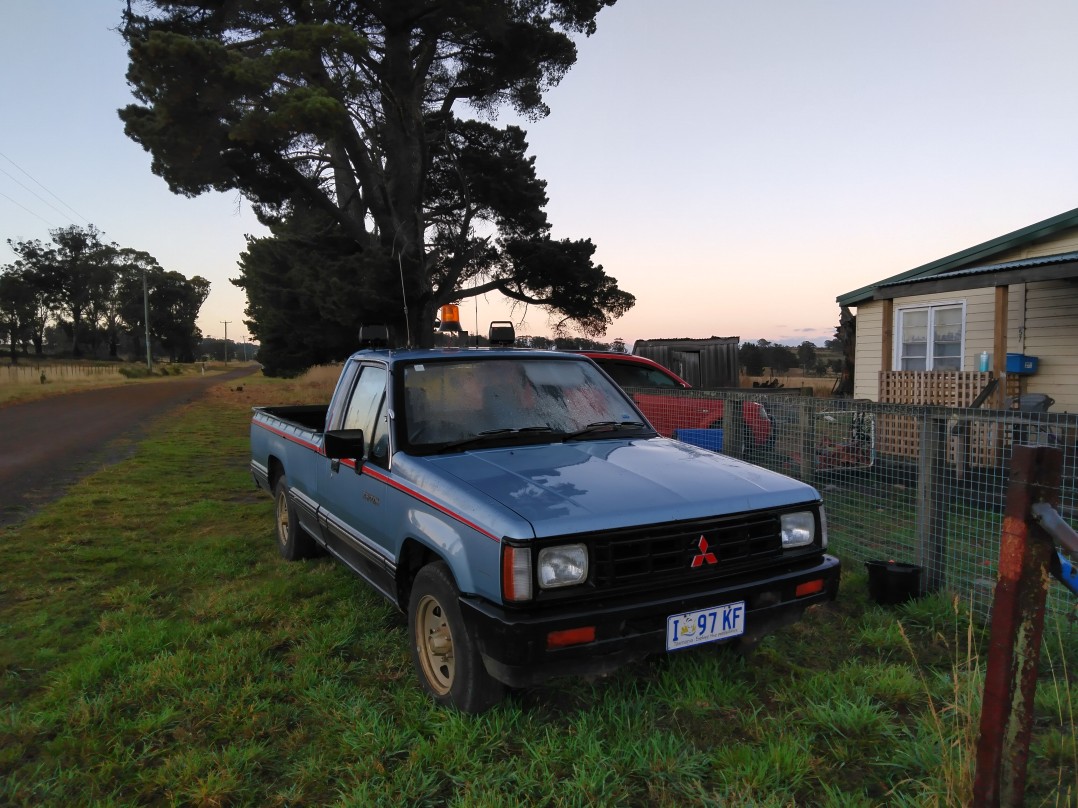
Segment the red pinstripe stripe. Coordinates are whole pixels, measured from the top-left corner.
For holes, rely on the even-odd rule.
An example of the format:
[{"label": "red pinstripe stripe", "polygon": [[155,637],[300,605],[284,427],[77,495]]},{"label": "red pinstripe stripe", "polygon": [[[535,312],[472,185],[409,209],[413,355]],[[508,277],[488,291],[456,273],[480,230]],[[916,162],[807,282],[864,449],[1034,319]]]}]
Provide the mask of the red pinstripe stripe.
[{"label": "red pinstripe stripe", "polygon": [[[500,544],[500,538],[459,514],[432,500],[413,489],[406,486],[374,469],[370,465],[365,465],[360,472],[376,479],[433,508]],[[289,441],[324,455],[322,447],[264,423],[253,419],[254,424]],[[351,460],[342,460],[342,465],[355,469],[355,462]]]},{"label": "red pinstripe stripe", "polygon": [[287,440],[316,452],[316,453],[323,454],[321,447],[316,444],[310,442],[302,439],[292,434],[276,428],[252,418],[252,423],[259,427],[264,429]]},{"label": "red pinstripe stripe", "polygon": [[[423,495],[414,489],[410,488],[372,468],[366,464],[362,469],[362,473],[373,477],[417,500],[437,510],[469,527],[499,544],[500,538],[459,514],[434,501]],[[354,461],[351,465],[354,469]]]}]

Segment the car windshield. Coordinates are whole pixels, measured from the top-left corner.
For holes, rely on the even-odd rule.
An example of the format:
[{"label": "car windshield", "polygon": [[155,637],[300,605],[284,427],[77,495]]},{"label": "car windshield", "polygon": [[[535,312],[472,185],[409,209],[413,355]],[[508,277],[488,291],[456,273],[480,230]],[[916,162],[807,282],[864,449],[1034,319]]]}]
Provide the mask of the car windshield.
[{"label": "car windshield", "polygon": [[588,362],[538,358],[464,358],[418,363],[406,367],[403,374],[404,426],[407,443],[415,450],[434,450],[451,445],[509,441],[532,442],[556,437],[615,434],[621,425],[646,428],[624,394]]}]

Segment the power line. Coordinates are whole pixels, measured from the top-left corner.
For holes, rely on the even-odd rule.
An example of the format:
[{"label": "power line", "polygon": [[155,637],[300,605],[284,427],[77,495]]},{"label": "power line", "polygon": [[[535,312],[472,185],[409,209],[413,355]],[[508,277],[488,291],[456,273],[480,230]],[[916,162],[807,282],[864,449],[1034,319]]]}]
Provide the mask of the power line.
[{"label": "power line", "polygon": [[[10,163],[17,169],[48,194],[78,217],[88,224],[90,223],[88,219],[63,200],[32,175],[4,153],[0,151],[0,157],[2,157]],[[4,171],[10,178],[11,175]],[[18,182],[13,176],[12,179]],[[33,191],[27,188],[32,194]],[[49,203],[42,199],[43,202]],[[34,195],[37,196],[36,192]],[[26,188],[24,185],[22,187]]]},{"label": "power line", "polygon": [[40,219],[50,226],[55,228],[57,226],[35,212],[27,208],[23,205],[9,196],[1,192],[0,195],[33,216]]},{"label": "power line", "polygon": [[[69,218],[68,214],[61,210],[38,194],[4,169],[0,168],[0,174],[4,174],[21,187],[58,213],[67,220]],[[30,211],[24,207],[24,210]]]}]

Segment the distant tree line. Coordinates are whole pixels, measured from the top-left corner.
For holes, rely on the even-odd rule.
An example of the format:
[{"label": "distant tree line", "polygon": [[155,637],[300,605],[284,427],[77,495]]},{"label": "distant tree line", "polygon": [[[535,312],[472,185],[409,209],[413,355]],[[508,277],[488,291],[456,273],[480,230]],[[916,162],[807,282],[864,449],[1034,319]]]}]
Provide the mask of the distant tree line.
[{"label": "distant tree line", "polygon": [[153,256],[145,252],[104,242],[100,231],[91,225],[85,228],[73,226],[50,231],[51,240],[6,241],[18,258],[14,263],[0,267],[0,335],[6,340],[11,361],[30,354],[63,353],[76,357],[115,358],[145,356],[146,308],[144,304],[144,284],[148,299],[151,346],[174,361],[195,361],[201,334],[195,322],[210,289],[210,281],[198,276],[189,279],[178,272],[164,270]]},{"label": "distant tree line", "polygon": [[540,336],[522,336],[517,338],[517,346],[522,347],[556,350],[580,350],[625,352],[625,346],[623,341],[617,339],[612,342],[602,342],[582,337],[570,337],[566,336],[551,338]]},{"label": "distant tree line", "polygon": [[[739,348],[739,363],[744,373],[749,376],[762,376],[766,368],[775,373],[785,373],[794,368],[801,368],[805,373],[821,375],[827,372],[840,372],[842,368],[841,357],[826,362],[818,356],[820,348],[810,341],[805,341],[795,348],[762,339],[758,341],[742,343]],[[841,354],[841,345],[837,339],[825,341],[824,350]]]}]

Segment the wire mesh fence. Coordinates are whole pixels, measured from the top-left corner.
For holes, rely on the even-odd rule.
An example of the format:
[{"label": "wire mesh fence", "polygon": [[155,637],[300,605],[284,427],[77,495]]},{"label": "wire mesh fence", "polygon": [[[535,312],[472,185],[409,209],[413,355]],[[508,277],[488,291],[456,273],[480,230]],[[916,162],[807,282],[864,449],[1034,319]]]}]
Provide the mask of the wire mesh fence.
[{"label": "wire mesh fence", "polygon": [[[1048,400],[1025,396],[1015,402],[1017,409],[993,410],[900,405],[760,392],[690,390],[661,400],[651,396],[644,413],[668,436],[744,459],[810,483],[821,493],[826,507],[831,549],[852,566],[863,567],[866,563],[894,561],[919,566],[928,589],[951,592],[962,598],[979,618],[988,619],[997,570],[1012,447],[1025,444],[1058,446],[1065,454],[1059,511],[1073,525],[1078,513],[1075,488],[1078,415],[1047,413]],[[1078,602],[1064,586],[1053,583],[1049,592],[1049,610],[1063,614],[1078,615]],[[758,421],[761,405],[771,420],[764,435]],[[709,411],[710,424],[693,422],[694,411]],[[656,391],[629,390],[639,400]],[[721,419],[716,416],[716,399],[725,402]]]}]

